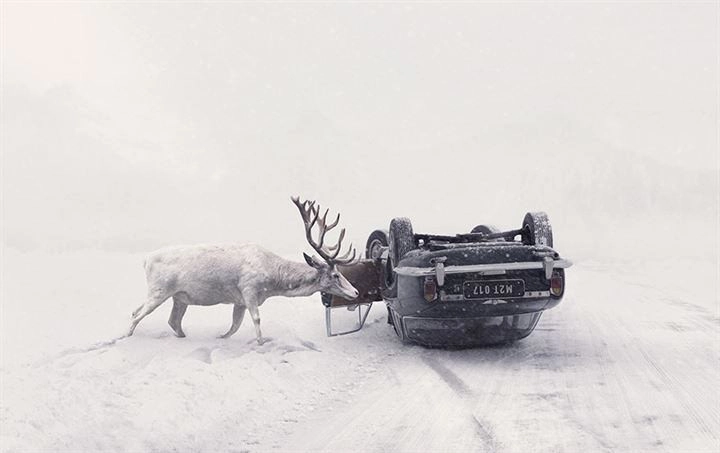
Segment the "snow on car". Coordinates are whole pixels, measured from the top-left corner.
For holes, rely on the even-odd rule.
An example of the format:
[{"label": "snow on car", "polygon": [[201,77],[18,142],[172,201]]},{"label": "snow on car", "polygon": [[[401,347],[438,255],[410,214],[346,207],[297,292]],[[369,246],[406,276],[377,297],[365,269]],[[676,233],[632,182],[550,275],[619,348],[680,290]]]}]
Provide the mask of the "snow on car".
[{"label": "snow on car", "polygon": [[[388,311],[388,319],[401,341],[433,346],[460,347],[509,342],[526,337],[533,331],[544,311],[559,304],[564,294],[566,269],[572,265],[571,261],[562,258],[553,248],[552,228],[545,212],[526,213],[521,229],[501,231],[491,225],[478,225],[469,233],[450,236],[415,233],[408,218],[393,218],[388,230],[374,230],[368,237],[364,260],[339,268],[360,293],[360,297],[352,300],[324,293],[322,299],[326,307],[327,334],[331,336],[353,332],[362,328],[372,303],[385,300]],[[354,328],[336,332],[333,328],[332,313],[338,307],[357,308],[358,320]]]}]

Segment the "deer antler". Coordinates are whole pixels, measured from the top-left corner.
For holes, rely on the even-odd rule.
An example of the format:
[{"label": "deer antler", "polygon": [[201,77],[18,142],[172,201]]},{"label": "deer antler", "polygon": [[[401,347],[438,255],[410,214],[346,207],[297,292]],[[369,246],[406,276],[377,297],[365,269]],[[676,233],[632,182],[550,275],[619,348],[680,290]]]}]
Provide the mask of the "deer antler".
[{"label": "deer antler", "polygon": [[[299,197],[290,197],[294,204],[298,207],[300,214],[305,226],[306,237],[308,242],[319,255],[330,265],[347,265],[353,262],[356,256],[356,251],[351,244],[346,253],[338,257],[345,234],[345,228],[341,229],[336,245],[324,246],[325,234],[337,226],[340,219],[340,214],[338,213],[336,219],[328,225],[327,220],[329,209],[325,210],[324,214],[320,217],[320,205],[313,201],[308,200],[300,202]],[[319,228],[318,239],[317,243],[313,237],[312,228],[317,224]]]}]

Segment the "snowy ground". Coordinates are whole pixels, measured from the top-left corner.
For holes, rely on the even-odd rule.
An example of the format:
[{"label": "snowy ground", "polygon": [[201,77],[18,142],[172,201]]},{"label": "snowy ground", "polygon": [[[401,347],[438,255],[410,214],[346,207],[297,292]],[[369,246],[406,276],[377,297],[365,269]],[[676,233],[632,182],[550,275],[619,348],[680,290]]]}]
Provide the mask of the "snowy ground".
[{"label": "snowy ground", "polygon": [[[719,158],[718,147],[718,2],[618,1],[293,2],[189,1],[0,1],[0,452],[52,452],[495,451],[499,452],[692,451],[720,453]],[[176,339],[167,324],[169,303],[143,321],[132,338],[121,338],[146,291],[141,256],[130,254],[176,244],[254,241],[280,253],[309,251],[290,195],[311,198],[341,214],[348,242],[362,247],[369,232],[402,215],[412,219],[416,232],[453,234],[490,221],[503,229],[518,228],[525,211],[548,211],[559,253],[573,260],[565,301],[544,315],[533,335],[512,345],[452,351],[401,345],[386,322],[384,305],[377,303],[363,332],[327,339],[320,297],[270,300],[260,309],[264,333],[273,340],[258,347],[250,320],[229,341],[215,338],[230,326],[232,307],[190,307],[184,325],[188,338]]]},{"label": "snowy ground", "polygon": [[139,256],[95,252],[50,256],[7,251],[2,312],[2,393],[0,446],[2,451],[422,451],[717,451],[720,447],[720,318],[718,310],[716,262],[711,259],[632,261],[612,265],[601,261],[581,261],[568,271],[568,294],[558,307],[545,313],[533,335],[509,346],[452,351],[400,345],[386,321],[384,307],[377,303],[363,332],[343,337],[325,337],[323,311],[317,296],[306,299],[271,299],[261,309],[263,330],[273,340],[259,347],[249,322],[230,340],[215,339],[230,326],[231,307],[191,307],[185,319],[186,339],[175,338],[166,324],[169,303],[141,323],[134,337],[111,341],[122,334],[145,286]]}]

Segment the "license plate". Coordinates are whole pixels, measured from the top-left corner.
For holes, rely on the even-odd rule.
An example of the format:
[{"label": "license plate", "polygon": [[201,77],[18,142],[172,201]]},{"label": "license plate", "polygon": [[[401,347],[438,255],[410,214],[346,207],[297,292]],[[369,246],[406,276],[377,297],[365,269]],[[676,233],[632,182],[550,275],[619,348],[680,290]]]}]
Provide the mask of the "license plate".
[{"label": "license plate", "polygon": [[463,287],[463,294],[465,299],[487,299],[506,298],[523,297],[525,290],[524,285],[524,281],[520,279],[514,279],[512,280],[473,281],[464,282]]}]

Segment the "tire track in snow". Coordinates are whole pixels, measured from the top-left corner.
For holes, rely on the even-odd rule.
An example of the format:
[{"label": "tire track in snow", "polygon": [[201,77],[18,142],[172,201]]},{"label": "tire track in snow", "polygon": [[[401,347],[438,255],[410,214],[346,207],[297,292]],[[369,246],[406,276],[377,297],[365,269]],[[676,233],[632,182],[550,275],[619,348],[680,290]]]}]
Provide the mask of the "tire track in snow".
[{"label": "tire track in snow", "polygon": [[[293,429],[294,433],[282,441],[280,448],[284,451],[319,451],[405,452],[428,451],[440,452],[473,451],[498,451],[498,444],[482,419],[474,417],[471,410],[475,397],[467,384],[431,355],[441,351],[428,351],[419,347],[391,343],[382,348],[384,354],[356,357],[361,361],[369,360],[377,371],[370,375],[366,374],[348,380],[357,383],[357,397],[346,400],[341,407],[327,406]],[[427,364],[424,355],[429,355],[436,369]],[[392,336],[383,340],[395,340]]]},{"label": "tire track in snow", "polygon": [[475,423],[477,433],[486,447],[488,451],[498,451],[498,443],[494,435],[483,420],[479,419],[477,415],[473,413],[473,408],[478,398],[467,384],[456,374],[444,365],[432,355],[428,354],[423,354],[422,359],[457,395]]},{"label": "tire track in snow", "polygon": [[655,359],[643,348],[638,348],[641,355],[647,363],[663,381],[667,385],[671,388],[681,405],[696,427],[704,434],[711,438],[714,434],[712,429],[698,411],[697,408],[703,405],[705,401],[696,397],[691,394],[685,389],[680,380],[670,373]]},{"label": "tire track in snow", "polygon": [[471,397],[475,397],[469,386],[451,370],[438,361],[436,358],[428,354],[424,354],[421,359],[433,370],[437,373],[442,380],[462,398]]}]

